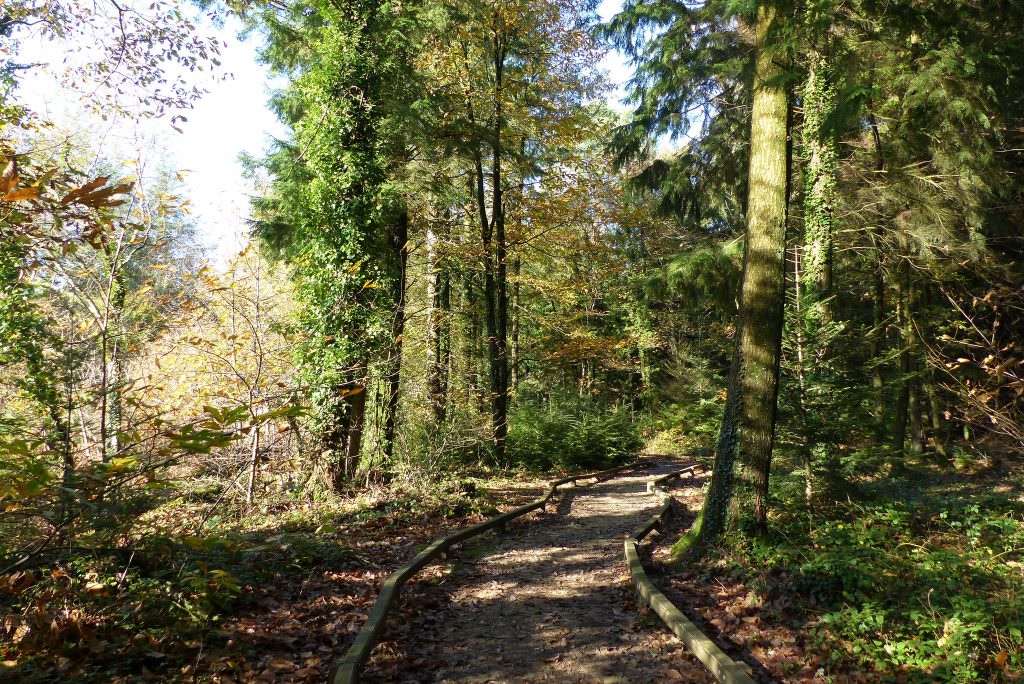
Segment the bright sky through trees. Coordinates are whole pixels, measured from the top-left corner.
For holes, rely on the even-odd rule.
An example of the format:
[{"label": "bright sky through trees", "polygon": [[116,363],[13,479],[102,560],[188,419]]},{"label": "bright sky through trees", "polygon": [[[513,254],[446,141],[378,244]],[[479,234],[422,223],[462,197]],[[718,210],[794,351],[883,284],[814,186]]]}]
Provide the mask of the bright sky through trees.
[{"label": "bright sky through trees", "polygon": [[[81,134],[88,130],[94,139],[98,137],[130,156],[137,149],[154,149],[166,156],[170,165],[184,171],[184,194],[189,198],[198,233],[215,263],[222,263],[244,246],[254,181],[245,178],[240,158],[244,154],[259,156],[265,151],[272,136],[284,136],[284,129],[266,105],[272,84],[265,68],[256,58],[261,38],[256,32],[244,40],[239,39],[240,23],[232,18],[219,28],[203,17],[199,22],[200,30],[223,43],[218,74],[231,76],[217,82],[209,72],[197,80],[208,91],[185,116],[187,120],[174,123],[178,131],[171,127],[170,116],[128,125],[122,120],[103,121],[83,110],[80,93],[73,94],[58,81],[61,63],[51,57],[64,52],[50,43],[24,43],[25,60],[44,65],[24,79],[22,96],[72,134]],[[612,50],[602,63],[616,89],[609,96],[610,104],[619,107],[625,85],[633,71],[624,54]],[[598,9],[604,21],[620,10],[622,0],[603,0]]]}]

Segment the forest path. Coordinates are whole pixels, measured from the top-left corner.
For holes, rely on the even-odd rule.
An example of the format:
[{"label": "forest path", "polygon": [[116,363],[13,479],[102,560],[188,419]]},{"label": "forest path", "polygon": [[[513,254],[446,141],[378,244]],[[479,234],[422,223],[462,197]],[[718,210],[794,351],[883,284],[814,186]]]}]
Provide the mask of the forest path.
[{"label": "forest path", "polygon": [[509,534],[468,545],[455,559],[452,571],[430,590],[410,598],[392,637],[404,644],[398,669],[367,667],[366,681],[489,682],[706,682],[714,680],[653,615],[639,616],[621,548],[625,537],[643,524],[657,508],[657,500],[646,492],[646,481],[684,465],[679,461],[660,457],[654,465],[589,487],[567,490],[559,498],[558,512],[532,516],[510,527]]}]

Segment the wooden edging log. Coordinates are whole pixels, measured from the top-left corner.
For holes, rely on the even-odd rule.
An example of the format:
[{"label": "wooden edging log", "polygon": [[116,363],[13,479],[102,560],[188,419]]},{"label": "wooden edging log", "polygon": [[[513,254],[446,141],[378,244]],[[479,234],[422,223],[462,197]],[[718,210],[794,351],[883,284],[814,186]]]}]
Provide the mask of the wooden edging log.
[{"label": "wooden edging log", "polygon": [[333,684],[357,684],[363,667],[380,638],[388,613],[398,600],[402,586],[421,569],[459,543],[493,529],[503,531],[508,522],[535,510],[544,508],[560,487],[570,483],[574,485],[579,481],[593,479],[596,483],[609,476],[639,465],[644,465],[640,460],[626,465],[590,474],[570,476],[551,482],[544,495],[536,500],[478,524],[458,530],[434,541],[390,576],[384,583],[366,621],[345,656],[337,663],[329,680]]},{"label": "wooden edging log", "polygon": [[648,492],[656,494],[663,505],[656,515],[625,540],[624,547],[626,560],[640,602],[653,610],[670,630],[677,636],[714,676],[716,680],[725,684],[752,684],[754,681],[743,664],[735,662],[708,637],[656,588],[648,577],[641,561],[638,550],[638,543],[655,529],[661,530],[666,519],[672,514],[674,501],[670,494],[661,488],[662,484],[686,474],[693,476],[697,466],[690,466],[660,477],[648,482]]}]

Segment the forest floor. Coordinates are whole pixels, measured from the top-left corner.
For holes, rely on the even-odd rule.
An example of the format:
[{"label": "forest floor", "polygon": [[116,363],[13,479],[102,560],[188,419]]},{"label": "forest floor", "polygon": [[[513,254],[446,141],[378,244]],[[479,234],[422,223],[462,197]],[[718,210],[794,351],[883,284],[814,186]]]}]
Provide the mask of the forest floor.
[{"label": "forest floor", "polygon": [[562,494],[556,512],[528,517],[500,537],[486,537],[412,584],[398,619],[390,620],[382,643],[365,671],[365,681],[483,682],[708,682],[713,678],[653,616],[638,614],[622,548],[624,538],[644,523],[657,507],[657,500],[646,492],[646,482],[653,476],[681,466],[677,460],[659,459],[651,468],[634,471],[605,482]]},{"label": "forest floor", "polygon": [[[858,488],[860,500],[812,513],[780,505],[768,540],[733,535],[701,558],[672,559],[669,549],[691,524],[700,506],[706,474],[677,483],[671,494],[684,505],[669,527],[643,544],[649,574],[662,591],[728,653],[749,664],[761,682],[962,681],[988,677],[1018,682],[1024,657],[1019,626],[1024,609],[1021,556],[1024,541],[1024,468],[1002,466],[955,474],[916,467],[901,478],[866,479]],[[415,490],[395,486],[341,506],[268,508],[231,528],[190,529],[189,554],[164,556],[155,542],[139,549],[147,564],[75,560],[55,566],[48,574],[24,571],[0,580],[0,681],[36,682],[72,679],[83,681],[322,682],[353,641],[387,576],[434,538],[535,499],[544,491],[548,477],[480,472]],[[646,490],[647,480],[684,464],[680,459],[650,458],[651,467],[556,495],[557,510],[530,514],[510,524],[506,534],[482,536],[410,580],[364,675],[368,682],[523,682],[710,681],[710,676],[651,613],[637,610],[621,543],[651,515],[658,503]]]},{"label": "forest floor", "polygon": [[676,481],[669,492],[683,506],[683,512],[673,517],[652,546],[646,564],[648,574],[661,591],[710,638],[731,657],[750,666],[754,679],[760,682],[805,682],[828,681],[817,673],[821,659],[807,645],[801,622],[787,619],[788,598],[776,594],[769,603],[745,581],[702,559],[687,557],[680,561],[672,557],[672,544],[682,536],[694,521],[703,501],[703,488],[709,473],[703,472],[698,477]]},{"label": "forest floor", "polygon": [[809,514],[800,502],[776,507],[768,536],[730,533],[718,547],[674,558],[670,546],[687,531],[701,505],[703,478],[685,480],[671,493],[688,511],[673,519],[653,545],[646,567],[654,582],[696,625],[734,659],[748,663],[757,682],[808,683],[1000,681],[1024,681],[1024,648],[1020,628],[1024,607],[1022,555],[1024,551],[1024,459],[1007,457],[1003,462],[984,463],[958,473],[925,461],[912,463],[898,476],[866,477],[847,491],[852,501],[838,502]]}]

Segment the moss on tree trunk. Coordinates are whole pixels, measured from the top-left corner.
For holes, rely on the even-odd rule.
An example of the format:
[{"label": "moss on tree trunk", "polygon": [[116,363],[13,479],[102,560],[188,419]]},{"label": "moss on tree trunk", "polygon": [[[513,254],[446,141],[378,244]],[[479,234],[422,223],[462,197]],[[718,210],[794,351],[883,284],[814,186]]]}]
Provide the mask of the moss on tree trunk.
[{"label": "moss on tree trunk", "polygon": [[746,479],[751,487],[751,501],[756,524],[763,526],[766,520],[768,483],[774,437],[783,316],[787,183],[788,96],[780,77],[783,71],[778,52],[771,48],[770,35],[774,33],[778,20],[776,8],[763,4],[758,10],[755,76],[752,114],[745,259],[741,291],[741,307],[736,335],[738,348],[734,353],[728,398],[720,432],[712,481],[705,502],[700,538],[706,541],[723,531],[732,494],[733,470],[737,457],[743,463]]}]

